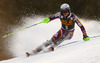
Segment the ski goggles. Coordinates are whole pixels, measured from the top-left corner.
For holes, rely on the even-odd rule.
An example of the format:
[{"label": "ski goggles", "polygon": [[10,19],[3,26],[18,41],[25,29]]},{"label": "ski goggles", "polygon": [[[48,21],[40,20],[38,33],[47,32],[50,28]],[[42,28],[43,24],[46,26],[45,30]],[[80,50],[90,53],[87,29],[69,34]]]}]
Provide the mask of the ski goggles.
[{"label": "ski goggles", "polygon": [[62,11],[62,13],[68,13],[69,11],[70,10],[66,10]]},{"label": "ski goggles", "polygon": [[60,11],[70,10],[70,8],[66,8],[64,9],[60,9]]}]

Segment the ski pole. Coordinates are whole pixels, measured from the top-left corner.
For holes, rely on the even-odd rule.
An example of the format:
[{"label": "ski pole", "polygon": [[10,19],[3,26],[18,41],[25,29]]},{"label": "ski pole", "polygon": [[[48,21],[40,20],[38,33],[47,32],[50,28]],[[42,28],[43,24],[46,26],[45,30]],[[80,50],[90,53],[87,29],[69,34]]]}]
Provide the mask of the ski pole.
[{"label": "ski pole", "polygon": [[92,38],[100,37],[100,35],[96,35],[98,36],[89,37]]},{"label": "ski pole", "polygon": [[19,30],[9,34],[3,36],[2,38],[4,38],[13,34],[18,33],[16,32],[22,31],[29,28],[37,25],[43,23],[47,23],[51,20],[49,18],[45,18],[43,21],[35,24],[27,27],[25,28],[23,28]]},{"label": "ski pole", "polygon": [[11,33],[3,36],[2,38],[6,38],[6,37],[16,33],[24,30],[37,25],[42,23],[44,22],[40,22],[35,24],[34,24],[25,28],[23,28],[17,31]]}]

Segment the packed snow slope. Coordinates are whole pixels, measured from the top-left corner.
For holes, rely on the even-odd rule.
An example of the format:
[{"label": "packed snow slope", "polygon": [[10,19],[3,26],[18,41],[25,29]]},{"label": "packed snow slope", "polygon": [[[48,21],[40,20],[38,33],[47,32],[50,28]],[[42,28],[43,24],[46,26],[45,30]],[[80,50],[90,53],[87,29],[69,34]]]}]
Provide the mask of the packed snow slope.
[{"label": "packed snow slope", "polygon": [[[56,47],[55,51],[46,53],[38,54],[33,56],[27,57],[25,56],[25,52],[28,51],[30,51],[34,49],[41,44],[47,40],[49,40],[52,36],[54,34],[61,28],[60,20],[58,19],[57,19],[47,24],[42,24],[35,26],[23,31],[16,33],[16,35],[12,38],[11,42],[13,43],[9,44],[10,49],[9,50],[11,51],[15,58],[7,60],[0,61],[0,63],[100,63],[100,37],[92,38],[88,41],[83,41],[83,37],[82,33],[80,29],[76,24],[75,28],[75,32],[73,38],[70,40],[66,40],[60,45],[58,46],[62,46],[57,48]],[[80,19],[81,20],[83,24],[86,29],[88,35],[91,36],[98,36],[100,33],[100,26],[99,28],[100,23],[98,22],[88,20]],[[35,23],[43,20],[44,17],[39,16],[41,17],[37,18],[26,18],[26,19],[24,18],[22,19],[25,25],[22,28],[34,24],[33,20],[34,21],[36,21]],[[15,29],[17,30],[21,28],[19,28]]]}]

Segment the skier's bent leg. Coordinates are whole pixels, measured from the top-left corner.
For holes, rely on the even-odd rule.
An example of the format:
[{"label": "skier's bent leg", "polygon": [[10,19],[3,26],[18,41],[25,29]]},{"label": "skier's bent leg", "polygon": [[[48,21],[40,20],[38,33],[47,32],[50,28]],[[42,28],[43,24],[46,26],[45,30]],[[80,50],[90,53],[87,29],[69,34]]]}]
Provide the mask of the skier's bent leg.
[{"label": "skier's bent leg", "polygon": [[64,35],[67,34],[65,35],[69,34],[65,32],[67,31],[61,28],[56,34],[54,34],[52,38],[51,38],[53,42],[57,47],[59,41],[60,44],[60,41],[61,43],[64,38],[63,34]]},{"label": "skier's bent leg", "polygon": [[[62,29],[62,28],[61,31],[59,30],[52,38],[53,43],[57,46],[63,42],[65,40],[71,39],[73,35],[74,30],[73,31],[67,31]],[[62,32],[61,32],[62,31]],[[62,33],[62,34],[61,33]]]}]

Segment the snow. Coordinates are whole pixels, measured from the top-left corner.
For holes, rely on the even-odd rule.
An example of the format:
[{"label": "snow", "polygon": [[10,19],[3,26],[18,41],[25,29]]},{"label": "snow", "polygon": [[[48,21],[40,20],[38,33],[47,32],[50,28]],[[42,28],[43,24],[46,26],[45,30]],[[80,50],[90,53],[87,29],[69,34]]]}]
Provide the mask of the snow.
[{"label": "snow", "polygon": [[[7,60],[0,61],[0,63],[100,63],[100,37],[92,38],[92,39],[88,41],[84,41],[82,40],[83,36],[82,38],[82,33],[79,27],[76,24],[75,30],[76,28],[73,38],[70,40],[66,40],[60,45],[65,45],[63,46],[58,48],[54,51],[53,52],[43,53],[36,55],[28,57],[25,56],[25,52],[28,51],[30,51],[34,49],[42,43],[51,38],[53,34],[55,34],[60,28],[61,27],[59,19],[57,19],[47,24],[42,24],[35,26],[23,31],[16,33],[16,34],[12,39],[12,43],[8,46],[10,46],[10,50],[13,54],[15,58],[14,58]],[[100,27],[96,27],[96,30],[94,26],[99,26],[100,23],[99,22],[91,21],[87,20],[90,22],[84,22],[85,20],[83,19],[79,19],[81,20],[83,24],[86,29],[89,36],[95,36],[100,34]],[[35,19],[37,18],[32,19],[34,18],[27,18],[22,20],[27,23],[22,27],[24,27],[34,24],[32,21],[37,20]],[[41,17],[37,19],[38,21],[42,21],[44,17]]]}]

